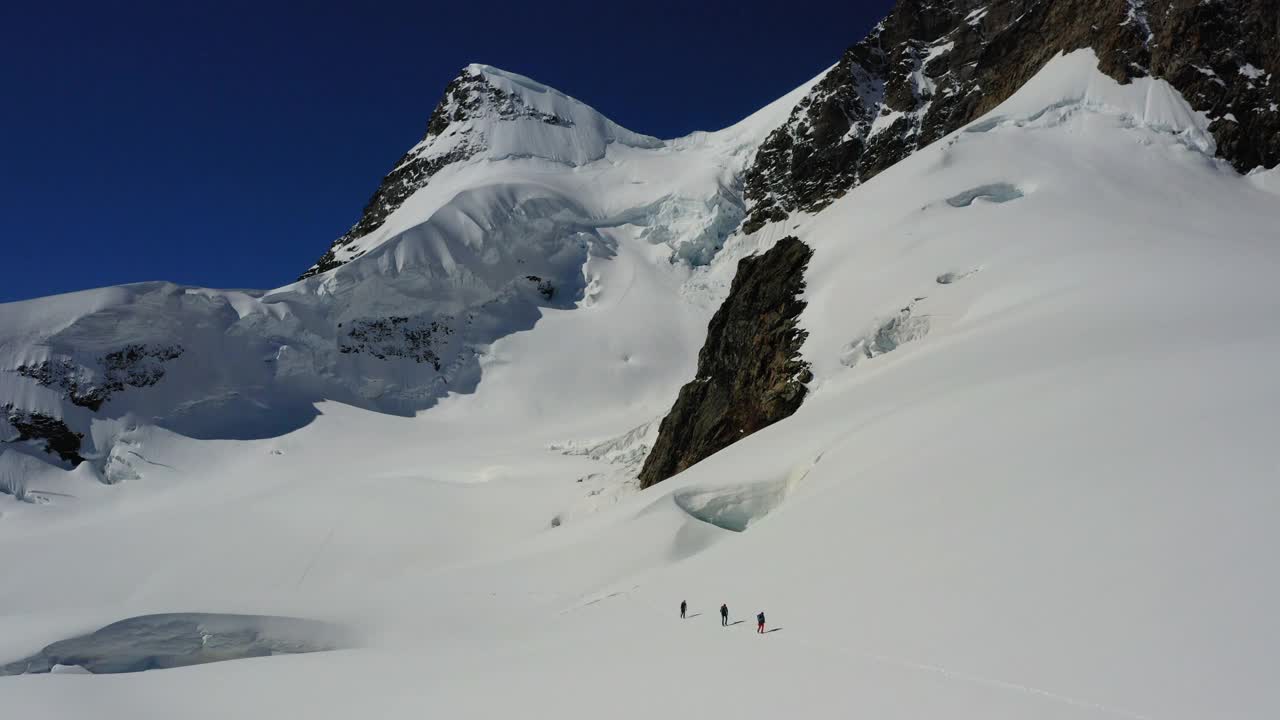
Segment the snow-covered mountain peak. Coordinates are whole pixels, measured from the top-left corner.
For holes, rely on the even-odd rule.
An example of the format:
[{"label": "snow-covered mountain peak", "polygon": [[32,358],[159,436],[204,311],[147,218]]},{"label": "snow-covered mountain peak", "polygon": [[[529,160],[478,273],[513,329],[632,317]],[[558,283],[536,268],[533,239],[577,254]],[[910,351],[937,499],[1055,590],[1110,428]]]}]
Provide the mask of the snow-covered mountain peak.
[{"label": "snow-covered mountain peak", "polygon": [[[600,303],[601,263],[627,248],[658,262],[666,294],[695,299],[685,319],[700,327],[728,283],[706,268],[744,217],[740,178],[762,136],[787,115],[796,92],[729,129],[666,142],[627,130],[576,99],[523,76],[482,65],[469,65],[450,82],[429,121],[425,136],[393,167],[357,225],[303,279],[259,294],[152,284],[31,302],[0,324],[0,383],[0,402],[14,435],[57,452],[65,465],[88,459],[108,479],[124,476],[111,456],[118,435],[93,431],[94,424],[133,418],[190,436],[238,438],[280,434],[315,418],[314,403],[325,398],[402,415],[428,408],[450,393],[473,391],[480,379],[483,355],[499,338],[532,328],[547,311]],[[697,276],[697,286],[687,292],[681,285]]]},{"label": "snow-covered mountain peak", "polygon": [[397,161],[366,206],[357,224],[335,241],[326,254],[301,277],[307,277],[330,270],[363,254],[388,234],[380,231],[392,214],[443,170],[456,170],[463,165],[511,159],[531,159],[578,167],[604,158],[608,147],[613,144],[646,149],[662,148],[662,140],[627,130],[578,100],[527,77],[481,64],[469,64],[451,81],[429,119],[425,136]]},{"label": "snow-covered mountain peak", "polygon": [[465,136],[472,152],[489,159],[517,156],[537,157],[573,165],[580,165],[602,158],[607,144],[618,142],[631,146],[651,148],[661,146],[661,140],[626,130],[584,103],[532,79],[486,65],[473,64],[466,67],[450,84],[429,122],[426,137],[409,152],[409,156],[438,156],[460,146],[459,136]]}]

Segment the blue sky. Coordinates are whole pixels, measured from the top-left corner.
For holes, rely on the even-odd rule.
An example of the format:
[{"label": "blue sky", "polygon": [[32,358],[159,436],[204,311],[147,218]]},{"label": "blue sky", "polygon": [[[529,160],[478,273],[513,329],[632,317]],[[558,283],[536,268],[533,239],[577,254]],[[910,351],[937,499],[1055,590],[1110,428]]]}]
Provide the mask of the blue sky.
[{"label": "blue sky", "polygon": [[448,81],[468,62],[482,62],[527,75],[581,99],[628,128],[664,138],[727,126],[830,65],[888,11],[891,0],[860,2],[494,2],[254,3],[233,1],[188,3],[10,2],[0,13],[0,83],[6,108],[0,114],[0,245],[4,268],[0,302],[106,285],[157,279],[215,287],[267,288],[290,282],[351,224],[391,164],[424,133],[427,118]]}]

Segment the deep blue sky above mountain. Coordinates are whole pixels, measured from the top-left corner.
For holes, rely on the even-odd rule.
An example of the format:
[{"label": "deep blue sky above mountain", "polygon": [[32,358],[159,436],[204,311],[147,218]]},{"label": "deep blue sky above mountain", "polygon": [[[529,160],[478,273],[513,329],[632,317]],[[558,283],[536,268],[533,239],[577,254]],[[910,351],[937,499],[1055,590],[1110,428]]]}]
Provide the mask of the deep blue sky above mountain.
[{"label": "deep blue sky above mountain", "polygon": [[0,115],[0,239],[5,267],[0,302],[106,285],[157,279],[216,287],[273,287],[291,281],[357,218],[364,203],[395,159],[423,134],[427,118],[448,81],[468,62],[483,62],[533,77],[584,101],[630,129],[667,138],[727,126],[829,66],[887,12],[892,1],[576,2],[407,3],[91,2],[10,3],[0,14],[0,81],[6,109]]}]

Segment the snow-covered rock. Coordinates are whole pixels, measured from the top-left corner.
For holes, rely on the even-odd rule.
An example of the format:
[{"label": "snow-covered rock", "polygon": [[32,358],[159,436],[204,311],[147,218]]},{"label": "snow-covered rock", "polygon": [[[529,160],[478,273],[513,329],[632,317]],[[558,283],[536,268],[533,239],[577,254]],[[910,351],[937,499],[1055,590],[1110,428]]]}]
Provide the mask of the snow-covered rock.
[{"label": "snow-covered rock", "polygon": [[1103,74],[1123,83],[1150,77],[1165,79],[1195,111],[1212,121],[1203,129],[1218,153],[1242,172],[1280,164],[1280,116],[1274,109],[1280,98],[1280,84],[1270,81],[1280,70],[1280,33],[1276,32],[1276,8],[1272,0],[1175,0],[1158,8],[1139,0],[1060,0],[1030,4],[1003,0],[957,0],[953,2],[901,0],[869,36],[849,49],[831,71],[796,106],[789,119],[767,138],[747,174],[748,230],[781,220],[797,211],[815,211],[924,146],[979,118],[1008,98],[1057,54],[1091,47]]}]

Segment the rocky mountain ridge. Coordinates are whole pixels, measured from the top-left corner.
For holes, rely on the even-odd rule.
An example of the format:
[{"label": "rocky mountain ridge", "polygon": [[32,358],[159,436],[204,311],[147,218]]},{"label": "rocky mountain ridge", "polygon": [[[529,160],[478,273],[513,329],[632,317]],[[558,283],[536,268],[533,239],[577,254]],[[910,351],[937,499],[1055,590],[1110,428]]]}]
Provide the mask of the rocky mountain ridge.
[{"label": "rocky mountain ridge", "polygon": [[[1275,0],[1175,0],[1159,9],[1140,0],[900,0],[886,19],[849,50],[763,142],[745,176],[744,196],[750,207],[741,232],[752,233],[797,211],[815,212],[912,153],[975,120],[1006,100],[1056,55],[1089,46],[1095,50],[1102,71],[1122,83],[1148,76],[1164,78],[1211,121],[1208,127],[1219,154],[1241,172],[1280,163],[1280,3]],[[662,425],[656,445],[641,475],[642,486],[651,485],[736,440],[735,436],[708,443],[706,429],[727,425],[755,430],[796,411],[805,394],[796,392],[794,402],[768,404],[753,382],[754,365],[722,361],[713,371],[707,353],[755,353],[750,344],[726,345],[713,326],[700,357],[699,379],[686,386]],[[727,396],[706,391],[705,380],[714,374],[718,385],[740,389]],[[737,282],[722,311],[742,302]],[[785,307],[792,298],[785,292],[772,298],[772,306]]]},{"label": "rocky mountain ridge", "polygon": [[[298,278],[302,280],[340,266],[365,253],[367,249],[352,249],[352,243],[378,230],[409,197],[429,184],[438,172],[480,156],[495,160],[511,155],[535,155],[574,165],[603,156],[602,146],[587,151],[585,156],[555,148],[555,138],[550,143],[537,134],[569,134],[578,143],[590,148],[602,139],[606,142],[618,141],[643,147],[661,146],[658,140],[626,131],[574,100],[529,79],[487,66],[475,64],[465,67],[447,86],[428,120],[424,137],[396,162],[365,205],[358,221],[332,244],[323,256]],[[530,147],[507,147],[511,128],[523,123],[540,126]]]},{"label": "rocky mountain ridge", "polygon": [[[469,159],[482,149],[484,138],[472,128],[459,126],[491,112],[503,121],[526,117],[552,125],[572,125],[572,121],[531,108],[516,94],[508,93],[493,84],[482,74],[467,68],[450,82],[428,120],[426,133],[420,142],[399,159],[366,204],[358,221],[332,244],[331,248],[298,279],[303,279],[326,271],[342,264],[336,257],[336,250],[376,229],[412,194],[427,184],[439,170],[451,164]],[[438,138],[448,138],[450,147],[437,149],[433,146]]]},{"label": "rocky mountain ridge", "polygon": [[798,211],[814,212],[918,149],[971,122],[1006,99],[1057,54],[1091,46],[1098,55],[1101,71],[1122,82],[1151,75],[1168,81],[1209,118],[1219,154],[1241,172],[1280,164],[1280,4],[1275,0],[1174,0],[1158,7],[1140,0],[902,0],[865,39],[851,47],[808,96],[799,102],[786,123],[767,137],[746,177],[745,195],[752,208],[743,229],[749,233]]}]

